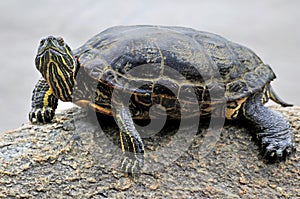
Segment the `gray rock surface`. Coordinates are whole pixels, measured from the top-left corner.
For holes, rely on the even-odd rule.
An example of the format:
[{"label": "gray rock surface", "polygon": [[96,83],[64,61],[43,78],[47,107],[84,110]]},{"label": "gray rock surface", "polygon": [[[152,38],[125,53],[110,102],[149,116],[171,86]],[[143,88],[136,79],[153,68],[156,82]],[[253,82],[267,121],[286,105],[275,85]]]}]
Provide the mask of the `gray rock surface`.
[{"label": "gray rock surface", "polygon": [[[285,108],[273,107],[285,115],[292,125],[295,134],[297,150],[296,154],[284,162],[272,164],[266,164],[258,157],[258,146],[252,140],[250,133],[244,128],[238,125],[229,124],[225,126],[218,141],[212,150],[204,157],[199,154],[199,147],[203,141],[203,134],[197,135],[188,150],[184,151],[179,158],[157,171],[143,171],[133,180],[118,171],[118,158],[108,159],[115,155],[117,149],[109,146],[114,142],[109,142],[98,134],[98,130],[89,123],[86,113],[77,108],[70,109],[57,115],[53,123],[45,125],[36,125],[26,124],[18,129],[9,131],[1,135],[0,142],[0,197],[7,198],[261,198],[300,198],[300,115],[300,107]],[[157,142],[151,143],[151,140],[146,140],[146,151],[155,149]],[[112,134],[117,134],[117,129],[112,125],[108,125],[106,131]],[[147,157],[155,161],[156,157]],[[158,143],[164,144],[166,140]]]}]

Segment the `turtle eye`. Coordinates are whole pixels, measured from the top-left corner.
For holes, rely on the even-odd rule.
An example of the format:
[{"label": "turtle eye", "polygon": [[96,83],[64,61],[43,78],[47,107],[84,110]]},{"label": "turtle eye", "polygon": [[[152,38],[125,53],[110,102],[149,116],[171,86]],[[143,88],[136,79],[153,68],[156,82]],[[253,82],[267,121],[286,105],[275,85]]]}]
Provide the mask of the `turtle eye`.
[{"label": "turtle eye", "polygon": [[40,45],[43,45],[45,43],[45,39],[43,39],[40,41]]},{"label": "turtle eye", "polygon": [[61,44],[61,46],[64,45],[64,41],[62,37],[58,37],[57,40],[60,46]]}]

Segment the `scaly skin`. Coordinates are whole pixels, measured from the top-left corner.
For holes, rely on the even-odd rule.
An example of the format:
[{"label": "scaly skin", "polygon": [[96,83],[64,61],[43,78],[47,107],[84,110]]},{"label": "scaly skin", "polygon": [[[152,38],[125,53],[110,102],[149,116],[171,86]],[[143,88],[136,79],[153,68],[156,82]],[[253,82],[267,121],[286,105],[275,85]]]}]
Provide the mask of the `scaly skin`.
[{"label": "scaly skin", "polygon": [[144,146],[141,138],[138,132],[136,131],[129,109],[124,107],[120,107],[120,108],[116,110],[116,121],[120,129],[120,138],[121,146],[123,154],[123,159],[121,163],[121,169],[126,173],[130,175],[133,175],[139,171],[142,167],[144,163]]},{"label": "scaly skin", "polygon": [[291,127],[281,114],[267,107],[263,106],[262,101],[262,92],[255,94],[248,98],[247,102],[243,105],[243,113],[245,117],[250,123],[256,127],[255,132],[259,141],[260,141],[262,150],[261,151],[263,158],[268,160],[269,162],[273,162],[277,160],[285,160],[287,156],[294,152],[296,148],[294,143],[294,139]]},{"label": "scaly skin", "polygon": [[[61,38],[56,38],[51,36],[41,41],[36,60],[36,66],[43,76],[36,85],[32,97],[32,109],[29,114],[29,120],[33,123],[50,123],[55,114],[55,110],[57,107],[58,98],[64,101],[72,101],[73,89],[75,81],[76,66],[75,65],[76,62],[69,48]],[[144,147],[140,136],[136,130],[129,110],[121,106],[116,112],[115,117],[120,128],[120,140],[122,149],[124,156],[121,164],[121,168],[126,174],[133,175],[138,172],[143,165],[144,161]],[[78,103],[96,110],[102,110],[104,109],[95,104],[83,100],[79,100]]]},{"label": "scaly skin", "polygon": [[42,77],[37,83],[33,91],[32,100],[32,108],[29,114],[29,118],[30,122],[35,123],[50,123],[53,118],[54,117],[56,108],[57,108],[58,100],[54,95],[52,90],[47,83]]},{"label": "scaly skin", "polygon": [[[44,78],[38,82],[33,92],[32,103],[32,109],[29,117],[31,122],[44,123],[50,122],[54,115],[58,99],[65,101],[73,101],[81,106],[92,108],[97,111],[114,117],[120,129],[120,141],[124,156],[121,166],[124,171],[129,174],[135,173],[142,167],[144,160],[144,146],[132,120],[137,118],[146,119],[149,108],[157,102],[164,106],[175,119],[182,119],[177,108],[176,97],[172,95],[166,87],[170,86],[171,91],[184,98],[187,106],[181,106],[180,111],[191,111],[198,116],[198,111],[190,110],[188,104],[193,102],[188,96],[185,100],[186,91],[194,91],[201,108],[201,115],[209,114],[215,111],[211,107],[210,95],[214,88],[224,90],[225,96],[217,94],[217,97],[221,102],[224,96],[228,101],[226,112],[226,119],[236,119],[241,112],[250,123],[257,128],[256,134],[261,143],[264,157],[269,160],[282,160],[295,150],[291,128],[288,122],[278,113],[264,106],[262,102],[271,99],[283,106],[290,106],[281,100],[275,94],[267,85],[276,77],[270,66],[266,65],[254,52],[247,48],[214,34],[181,27],[151,26],[121,26],[108,29],[98,34],[81,47],[72,51],[62,38],[50,36],[41,41],[35,61],[37,68]],[[113,111],[111,95],[113,91],[121,91],[121,95],[135,92],[134,96],[130,102],[136,113],[131,113],[128,106],[120,102],[117,110]],[[145,67],[145,72],[131,73],[133,69],[138,69],[139,65]],[[146,85],[140,90],[136,90],[135,85]],[[90,79],[98,84],[90,85]],[[80,71],[84,74],[82,80],[79,75]],[[173,70],[181,74],[174,76]],[[94,91],[96,98],[92,98]],[[76,95],[77,90],[80,95]]]}]

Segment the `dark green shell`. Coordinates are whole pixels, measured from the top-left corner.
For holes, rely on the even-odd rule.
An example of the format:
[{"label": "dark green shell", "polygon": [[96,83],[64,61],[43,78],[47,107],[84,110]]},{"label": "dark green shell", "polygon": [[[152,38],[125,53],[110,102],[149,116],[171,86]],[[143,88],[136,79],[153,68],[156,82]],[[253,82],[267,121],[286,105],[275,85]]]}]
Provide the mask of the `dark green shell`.
[{"label": "dark green shell", "polygon": [[[197,31],[193,29],[180,27],[154,26],[118,26],[106,30],[93,37],[85,44],[73,52],[79,61],[80,65],[90,77],[105,83],[110,86],[130,92],[134,91],[139,95],[149,94],[158,98],[165,98],[169,96],[181,96],[182,91],[189,87],[193,88],[199,101],[203,102],[209,100],[208,92],[211,92],[211,88],[223,89],[227,101],[233,101],[259,91],[269,82],[276,77],[271,68],[263,63],[257,55],[249,49],[245,47],[227,40],[220,36],[207,32]],[[138,89],[133,85],[139,85],[144,84]],[[162,85],[166,85],[170,89],[166,89]],[[219,95],[221,99],[224,95]]]}]

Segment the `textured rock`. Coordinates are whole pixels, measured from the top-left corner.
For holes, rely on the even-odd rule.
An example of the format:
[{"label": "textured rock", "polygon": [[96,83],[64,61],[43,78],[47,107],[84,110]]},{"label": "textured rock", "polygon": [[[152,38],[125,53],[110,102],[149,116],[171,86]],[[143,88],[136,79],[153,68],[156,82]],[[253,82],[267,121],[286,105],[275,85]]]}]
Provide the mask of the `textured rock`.
[{"label": "textured rock", "polygon": [[[229,124],[225,126],[214,148],[204,157],[199,149],[203,142],[203,135],[207,134],[209,130],[204,130],[202,134],[195,136],[191,145],[188,150],[183,151],[179,158],[156,171],[145,170],[133,180],[118,171],[119,154],[120,150],[116,144],[117,128],[108,121],[101,129],[111,135],[98,134],[101,130],[87,122],[93,119],[86,117],[86,113],[76,108],[71,109],[57,115],[53,123],[45,125],[34,125],[26,124],[18,129],[1,134],[0,145],[0,197],[11,198],[140,198],[252,198],[300,198],[300,133],[300,107],[285,108],[273,107],[285,115],[292,124],[296,140],[297,153],[284,163],[266,164],[258,157],[258,146],[252,140],[250,133],[242,126]],[[159,145],[171,144],[172,133],[158,142],[153,139],[145,139],[146,151],[159,149]],[[147,158],[154,162],[160,158],[148,152]],[[188,133],[190,127],[185,127]]]}]

